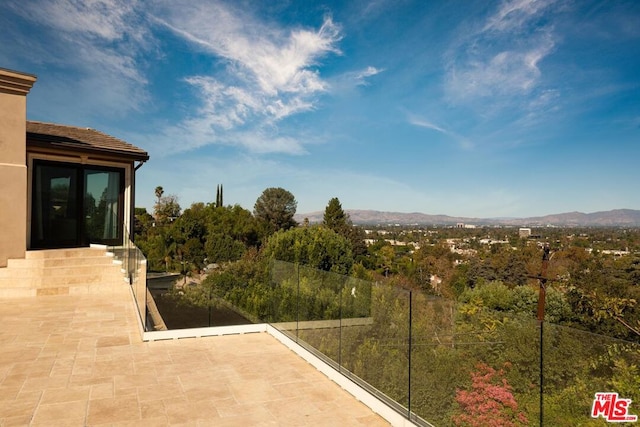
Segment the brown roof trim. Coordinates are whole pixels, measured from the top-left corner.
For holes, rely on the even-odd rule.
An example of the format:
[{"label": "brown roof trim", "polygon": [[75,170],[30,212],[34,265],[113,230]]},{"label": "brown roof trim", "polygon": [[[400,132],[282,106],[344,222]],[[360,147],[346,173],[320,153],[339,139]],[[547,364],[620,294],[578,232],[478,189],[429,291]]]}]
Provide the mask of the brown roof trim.
[{"label": "brown roof trim", "polygon": [[26,96],[37,79],[37,76],[25,73],[4,68],[0,68],[0,92],[15,95],[21,95]]},{"label": "brown roof trim", "polygon": [[85,128],[41,122],[31,121],[26,121],[26,132],[27,146],[46,148],[59,148],[87,153],[115,156],[132,160],[145,161],[150,158],[147,152],[127,142],[90,128]]}]

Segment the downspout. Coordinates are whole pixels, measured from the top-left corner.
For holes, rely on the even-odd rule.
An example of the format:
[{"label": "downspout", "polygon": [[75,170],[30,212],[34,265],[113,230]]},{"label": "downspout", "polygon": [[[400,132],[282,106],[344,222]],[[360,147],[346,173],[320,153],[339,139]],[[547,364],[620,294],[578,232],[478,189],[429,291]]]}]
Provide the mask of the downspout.
[{"label": "downspout", "polygon": [[143,166],[143,165],[146,161],[147,160],[143,160],[134,168],[134,172],[138,170],[139,168]]}]

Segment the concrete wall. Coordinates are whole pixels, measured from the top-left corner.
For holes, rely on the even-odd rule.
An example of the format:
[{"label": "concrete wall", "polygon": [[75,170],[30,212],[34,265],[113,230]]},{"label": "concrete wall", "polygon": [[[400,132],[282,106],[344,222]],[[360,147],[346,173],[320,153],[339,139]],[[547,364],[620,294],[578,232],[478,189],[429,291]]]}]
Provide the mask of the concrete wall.
[{"label": "concrete wall", "polygon": [[26,96],[36,80],[35,76],[0,68],[0,267],[6,267],[8,258],[25,258],[27,239],[27,177],[26,154]]}]

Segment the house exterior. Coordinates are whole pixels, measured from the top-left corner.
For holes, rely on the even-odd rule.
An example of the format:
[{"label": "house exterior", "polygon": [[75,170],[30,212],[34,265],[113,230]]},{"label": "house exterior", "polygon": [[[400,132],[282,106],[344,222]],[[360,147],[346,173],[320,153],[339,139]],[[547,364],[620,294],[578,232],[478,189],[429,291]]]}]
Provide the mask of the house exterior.
[{"label": "house exterior", "polygon": [[0,230],[0,267],[6,266],[9,258],[24,258],[27,250],[78,247],[87,246],[92,243],[120,245],[128,235],[133,220],[135,188],[135,172],[149,157],[145,151],[126,142],[92,129],[26,120],[26,98],[37,78],[29,74],[0,68]]}]

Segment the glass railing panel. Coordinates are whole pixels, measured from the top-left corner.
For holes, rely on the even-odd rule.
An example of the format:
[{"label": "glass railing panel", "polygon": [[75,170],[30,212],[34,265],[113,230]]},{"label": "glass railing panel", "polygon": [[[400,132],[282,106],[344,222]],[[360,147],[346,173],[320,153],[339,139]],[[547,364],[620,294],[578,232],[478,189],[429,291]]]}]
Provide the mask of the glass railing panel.
[{"label": "glass railing panel", "polygon": [[268,302],[269,307],[267,319],[264,321],[272,322],[273,326],[283,332],[289,333],[295,336],[296,332],[298,315],[298,266],[292,263],[279,261],[272,261],[270,265],[270,278],[269,291],[271,295]]},{"label": "glass railing panel", "polygon": [[[361,318],[362,323],[343,328],[342,353],[342,365],[344,369],[362,380],[404,408],[408,408],[409,360],[409,292],[401,289],[385,285],[376,285],[371,287],[371,297],[370,316]],[[368,287],[360,285],[364,297],[368,298]],[[362,314],[366,312],[364,303]],[[359,293],[356,289],[356,299]]]},{"label": "glass railing panel", "polygon": [[372,309],[372,299],[373,283],[368,281],[347,277],[342,292],[342,312],[343,316],[341,321],[339,357],[342,372],[353,374],[357,363],[360,345],[371,332],[373,324]]},{"label": "glass railing panel", "polygon": [[322,354],[331,361],[334,366],[338,367],[340,363],[340,337],[343,312],[343,306],[346,276],[329,272],[300,267],[300,315],[297,328],[298,332],[298,342],[311,347]]},{"label": "glass railing panel", "polygon": [[147,330],[147,297],[146,274],[146,260],[144,256],[137,246],[129,239],[129,232],[126,226],[123,227],[125,237],[124,237],[122,245],[110,246],[107,248],[113,255],[115,260],[121,262],[121,268],[132,289],[139,317],[144,329]]},{"label": "glass railing panel", "polygon": [[465,334],[456,335],[456,307],[452,301],[427,295],[419,291],[413,291],[411,301],[411,357],[410,382],[410,410],[436,425],[451,425],[452,421],[450,417],[457,388],[466,381],[472,366],[468,361],[469,353],[475,347],[469,343],[474,339]]},{"label": "glass railing panel", "polygon": [[[544,389],[543,402],[543,413],[544,425],[585,425],[590,422],[598,424],[591,416],[595,398],[600,401],[596,406],[596,415],[600,423],[613,422],[623,422],[626,416],[640,415],[638,404],[640,400],[640,345],[571,328],[545,323],[543,339],[543,385]],[[632,403],[625,411],[620,407],[615,408],[615,402],[630,398]],[[602,393],[608,396],[596,397],[596,393]],[[612,397],[612,393],[616,393],[616,397]]]},{"label": "glass railing panel", "polygon": [[[540,352],[541,327],[531,312],[516,314],[508,310],[485,310],[482,303],[461,303],[383,284],[378,284],[286,262],[274,261],[270,265],[270,279],[268,283],[233,285],[234,310],[248,313],[253,321],[269,323],[386,402],[399,412],[413,419],[419,417],[435,425],[472,425],[471,420],[485,420],[485,425],[538,425],[540,417],[544,416],[544,425],[601,425],[604,419],[593,420],[590,412],[596,392],[617,392],[621,399],[631,399],[634,403],[630,414],[640,400],[639,372],[640,356],[638,345],[547,323],[543,325],[543,353]],[[205,301],[202,316],[188,307],[177,307],[199,322],[198,326],[220,326],[215,319],[215,311],[223,304],[232,304],[214,293],[202,296]],[[540,412],[540,375],[541,361],[544,383],[543,406]],[[203,286],[202,293],[210,292]]]},{"label": "glass railing panel", "polygon": [[462,304],[414,291],[412,298],[411,371],[411,412],[435,425],[466,425],[473,421],[488,425],[529,425],[531,419],[535,420],[537,396],[535,389],[537,382],[537,323],[528,316],[517,316],[505,311],[485,310],[472,304]]}]

